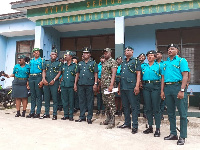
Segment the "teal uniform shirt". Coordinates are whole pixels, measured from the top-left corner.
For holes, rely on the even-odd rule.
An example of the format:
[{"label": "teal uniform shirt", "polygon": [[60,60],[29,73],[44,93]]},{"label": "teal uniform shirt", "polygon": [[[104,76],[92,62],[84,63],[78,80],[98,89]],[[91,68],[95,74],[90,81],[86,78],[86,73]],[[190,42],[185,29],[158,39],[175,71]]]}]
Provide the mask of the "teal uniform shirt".
[{"label": "teal uniform shirt", "polygon": [[95,61],[93,61],[90,59],[86,64],[85,61],[82,61],[78,63],[77,69],[77,73],[79,73],[79,76],[78,85],[94,85],[94,73],[97,72],[98,72],[98,66],[97,66]]},{"label": "teal uniform shirt", "polygon": [[188,73],[188,63],[186,59],[185,58],[181,58],[176,55],[173,59],[174,60],[170,60],[169,56],[166,61],[163,64],[163,68],[162,75],[164,75],[164,82],[177,82],[182,81],[182,72],[187,71]]},{"label": "teal uniform shirt", "polygon": [[98,65],[98,79],[101,79],[101,74],[102,68],[102,64],[101,61]]},{"label": "teal uniform shirt", "polygon": [[154,62],[152,66],[148,66],[150,65],[148,63],[144,63],[141,65],[142,71],[142,77],[143,81],[152,80],[150,81],[155,80],[160,80],[161,76],[161,72],[162,70],[161,65],[157,64],[159,63]]},{"label": "teal uniform shirt", "polygon": [[25,66],[23,67],[20,66],[20,64],[17,64],[14,66],[13,73],[15,76],[15,77],[20,78],[28,78],[29,77],[30,69],[29,65],[25,64]]},{"label": "teal uniform shirt", "polygon": [[32,58],[34,59],[31,59],[29,66],[30,64],[30,74],[35,74],[42,73],[43,63],[44,65],[45,60],[43,58],[39,57],[38,59]]},{"label": "teal uniform shirt", "polygon": [[75,78],[77,65],[75,63],[71,62],[71,63],[68,67],[68,64],[66,63],[62,65],[61,69],[63,78],[61,82],[61,86],[66,87],[74,87]]},{"label": "teal uniform shirt", "polygon": [[121,71],[120,88],[122,90],[127,90],[134,89],[136,84],[136,71],[141,71],[141,64],[139,60],[137,58],[131,57],[128,63],[125,57],[125,60],[122,62],[121,67]]},{"label": "teal uniform shirt", "polygon": [[46,70],[46,78],[47,82],[50,82],[55,78],[59,71],[61,71],[61,62],[57,61],[51,62],[51,60],[48,60],[47,62],[46,60],[43,66],[43,70]]}]

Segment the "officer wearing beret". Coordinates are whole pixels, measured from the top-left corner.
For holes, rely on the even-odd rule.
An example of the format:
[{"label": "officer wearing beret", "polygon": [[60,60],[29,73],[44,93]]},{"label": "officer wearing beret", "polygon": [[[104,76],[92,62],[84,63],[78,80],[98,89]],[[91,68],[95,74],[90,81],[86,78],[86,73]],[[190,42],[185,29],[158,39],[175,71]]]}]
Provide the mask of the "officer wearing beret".
[{"label": "officer wearing beret", "polygon": [[153,126],[152,128],[153,122],[153,115],[154,115],[156,127],[156,131],[155,132],[154,137],[160,137],[160,124],[161,120],[160,103],[161,99],[160,98],[160,94],[161,84],[160,79],[162,68],[160,68],[159,64],[155,62],[157,56],[156,51],[152,50],[150,51],[148,51],[146,55],[148,60],[148,63],[144,63],[141,65],[142,71],[143,89],[143,94],[146,110],[147,119],[148,119],[149,128],[142,132],[145,134],[153,133]]},{"label": "officer wearing beret", "polygon": [[45,114],[41,117],[40,117],[41,119],[46,118],[50,118],[49,112],[50,104],[50,98],[52,95],[53,103],[53,116],[52,120],[57,120],[57,96],[58,92],[57,92],[59,85],[59,80],[58,80],[61,74],[61,62],[60,62],[56,60],[57,56],[57,49],[52,49],[51,53],[50,55],[51,59],[47,61],[45,61],[43,68],[42,79],[43,77],[44,91],[45,109]]},{"label": "officer wearing beret", "polygon": [[[39,48],[35,48],[32,50],[34,58],[30,60],[30,72],[29,83],[31,95],[31,107],[30,114],[25,118],[31,118],[31,117],[35,118],[39,118],[40,116],[42,104],[42,89],[43,85],[42,78],[42,68],[44,64],[45,60],[44,59],[40,57],[40,50]],[[35,115],[35,108],[37,105],[37,110]]]},{"label": "officer wearing beret", "polygon": [[111,57],[112,50],[110,48],[106,48],[105,50],[104,48],[104,55],[105,61],[102,66],[101,81],[101,86],[102,96],[103,102],[105,106],[106,116],[107,116],[106,120],[100,125],[109,125],[105,128],[109,129],[113,129],[111,128],[115,127],[115,114],[116,110],[115,101],[115,94],[113,93],[105,94],[104,91],[107,90],[109,91],[107,92],[112,92],[115,82],[115,78],[118,66],[116,61]]},{"label": "officer wearing beret", "polygon": [[61,85],[60,83],[61,91],[61,97],[63,105],[64,115],[64,117],[60,119],[63,120],[70,119],[68,120],[73,121],[74,105],[74,84],[76,72],[77,65],[76,64],[72,62],[72,57],[73,53],[71,51],[67,50],[66,51],[65,55],[64,53],[64,58],[66,62],[62,66],[61,72],[62,70]]},{"label": "officer wearing beret", "polygon": [[[186,59],[178,57],[177,55],[178,51],[178,46],[174,44],[170,44],[167,48],[169,57],[167,59],[164,63],[163,66],[162,76],[161,85],[161,99],[165,99],[167,107],[168,116],[170,123],[170,135],[164,138],[164,140],[178,140],[177,145],[184,145],[185,141],[185,138],[187,138],[187,101],[185,93],[187,81],[188,79],[188,63]],[[180,135],[179,140],[178,138],[176,128],[176,116],[175,114],[176,106],[180,115]]]},{"label": "officer wearing beret", "polygon": [[83,61],[79,62],[77,66],[77,71],[75,79],[74,88],[75,91],[77,91],[77,83],[78,85],[78,92],[79,98],[80,114],[79,119],[74,121],[79,122],[86,121],[86,117],[85,114],[86,110],[86,106],[87,104],[88,111],[87,120],[88,124],[92,124],[93,109],[94,99],[94,92],[92,92],[97,90],[97,74],[98,70],[96,62],[91,59],[91,51],[88,47],[84,47],[83,50],[83,56],[82,54]]},{"label": "officer wearing beret", "polygon": [[134,134],[138,132],[138,102],[139,86],[141,75],[141,66],[140,61],[136,58],[133,57],[133,48],[129,46],[125,48],[125,54],[126,58],[124,60],[121,65],[121,75],[120,82],[118,87],[121,95],[122,100],[122,104],[124,109],[125,123],[117,128],[123,128],[121,129],[127,128],[131,128],[130,108],[131,105],[132,113],[132,122],[133,120],[132,129],[132,134]]}]

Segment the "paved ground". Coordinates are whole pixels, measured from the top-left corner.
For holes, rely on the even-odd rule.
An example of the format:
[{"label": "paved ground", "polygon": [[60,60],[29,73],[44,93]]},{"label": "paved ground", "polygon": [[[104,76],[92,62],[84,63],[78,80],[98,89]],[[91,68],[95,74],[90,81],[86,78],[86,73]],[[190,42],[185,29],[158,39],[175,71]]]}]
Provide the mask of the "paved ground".
[{"label": "paved ground", "polygon": [[[112,129],[105,129],[105,126],[100,126],[99,123],[105,119],[105,116],[98,116],[94,115],[94,121],[92,125],[89,125],[85,122],[79,123],[67,121],[59,120],[62,116],[58,114],[58,120],[54,121],[50,119],[28,119],[20,117],[15,119],[14,115],[16,114],[16,109],[12,108],[14,109],[0,110],[0,150],[77,150],[128,150],[132,149],[139,150],[200,150],[200,118],[189,118],[188,131],[188,137],[184,146],[177,146],[175,141],[164,141],[163,138],[169,134],[169,123],[166,115],[164,121],[162,121],[161,132],[161,137],[157,138],[153,137],[153,134],[145,135],[141,132],[146,129],[145,127],[145,121],[141,116],[139,119],[139,133],[132,135],[130,129],[120,129],[116,128]],[[116,124],[123,124],[123,117],[116,117]],[[177,117],[177,122],[179,125],[179,117]],[[74,118],[77,119],[78,117],[77,113]]]}]

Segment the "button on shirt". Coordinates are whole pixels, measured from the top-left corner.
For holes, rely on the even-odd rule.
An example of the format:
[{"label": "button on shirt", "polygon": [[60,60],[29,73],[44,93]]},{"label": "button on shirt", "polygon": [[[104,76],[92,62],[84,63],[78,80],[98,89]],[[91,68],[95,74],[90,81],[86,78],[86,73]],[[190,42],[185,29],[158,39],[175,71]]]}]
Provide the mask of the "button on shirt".
[{"label": "button on shirt", "polygon": [[98,66],[95,61],[93,61],[90,59],[86,64],[85,61],[82,61],[78,63],[77,68],[77,73],[79,73],[79,76],[78,85],[94,85],[94,73],[97,73],[98,71]]},{"label": "button on shirt", "polygon": [[20,64],[17,64],[14,66],[13,73],[15,76],[15,77],[20,78],[28,78],[29,77],[30,69],[29,65],[25,64],[25,66],[23,67],[20,66]]},{"label": "button on shirt", "polygon": [[46,60],[43,66],[43,70],[46,70],[46,78],[47,82],[50,82],[55,78],[59,71],[61,71],[61,62],[57,61],[51,62],[51,60],[48,60],[47,62]]},{"label": "button on shirt", "polygon": [[74,87],[75,77],[76,73],[76,69],[77,65],[75,63],[71,62],[71,63],[68,67],[68,64],[66,63],[62,65],[62,70],[61,68],[63,79],[62,77],[61,86],[66,87]]},{"label": "button on shirt", "polygon": [[171,61],[169,57],[168,57],[166,61],[163,64],[163,68],[162,75],[164,75],[164,82],[177,82],[182,81],[182,72],[188,72],[188,63],[186,59],[185,58],[181,58],[176,55]]},{"label": "button on shirt", "polygon": [[131,90],[135,88],[136,84],[137,74],[136,76],[136,71],[141,71],[141,64],[139,60],[133,57],[131,57],[128,62],[126,58],[125,58],[121,65],[121,72],[120,85],[120,89],[123,90]]},{"label": "button on shirt", "polygon": [[30,74],[35,74],[42,73],[43,63],[44,65],[45,60],[40,57],[38,59],[32,58],[34,59],[31,59],[29,66],[30,64]]},{"label": "button on shirt", "polygon": [[160,80],[161,76],[161,72],[162,70],[161,65],[157,64],[159,63],[154,62],[153,65],[149,66],[149,64],[147,63],[145,63],[141,65],[142,73],[142,79],[143,81],[152,80],[150,81],[156,80]]}]

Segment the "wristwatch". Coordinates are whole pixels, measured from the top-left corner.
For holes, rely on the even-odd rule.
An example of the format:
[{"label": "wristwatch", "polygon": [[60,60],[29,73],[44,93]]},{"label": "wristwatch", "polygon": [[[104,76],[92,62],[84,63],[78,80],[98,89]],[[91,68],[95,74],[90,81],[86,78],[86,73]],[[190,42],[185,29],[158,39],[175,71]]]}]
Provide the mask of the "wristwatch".
[{"label": "wristwatch", "polygon": [[185,92],[185,89],[181,88],[181,92]]},{"label": "wristwatch", "polygon": [[95,85],[97,85],[97,82],[95,82]]}]

